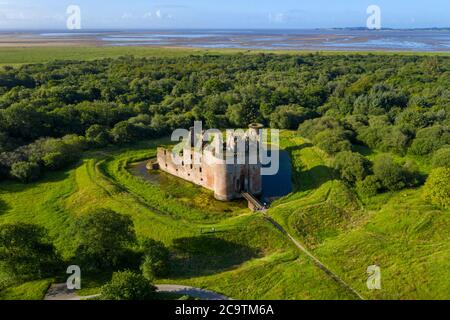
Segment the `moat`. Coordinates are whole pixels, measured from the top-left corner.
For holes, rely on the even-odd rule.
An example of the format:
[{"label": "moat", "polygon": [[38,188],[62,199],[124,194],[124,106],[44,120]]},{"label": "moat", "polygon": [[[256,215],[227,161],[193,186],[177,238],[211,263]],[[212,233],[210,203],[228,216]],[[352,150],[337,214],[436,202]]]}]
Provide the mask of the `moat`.
[{"label": "moat", "polygon": [[[150,183],[157,185],[164,191],[166,191],[173,196],[179,198],[184,198],[188,197],[193,193],[201,193],[210,201],[214,201],[218,206],[220,201],[215,200],[213,194],[202,187],[186,181],[180,178],[175,177],[161,171],[149,171],[146,167],[148,160],[136,163],[130,165],[129,171],[135,176],[142,178]],[[278,173],[272,176],[262,176],[262,183],[263,187],[261,201],[269,203],[276,199],[287,195],[293,191],[292,180],[292,169],[291,160],[287,151],[280,150],[280,165]],[[229,205],[239,207],[245,207],[245,200],[238,200],[226,203]]]}]

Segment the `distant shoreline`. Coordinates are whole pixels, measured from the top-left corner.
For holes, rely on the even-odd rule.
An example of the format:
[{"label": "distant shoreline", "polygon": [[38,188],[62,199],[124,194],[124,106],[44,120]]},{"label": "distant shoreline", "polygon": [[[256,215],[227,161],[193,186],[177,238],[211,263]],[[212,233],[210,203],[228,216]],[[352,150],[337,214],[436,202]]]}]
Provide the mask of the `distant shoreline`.
[{"label": "distant shoreline", "polygon": [[259,50],[272,51],[326,51],[335,52],[339,51],[358,52],[450,52],[450,29],[410,29],[406,30],[390,29],[385,29],[374,31],[358,28],[310,29],[298,30],[294,29],[212,30],[155,30],[151,31],[139,30],[130,31],[82,30],[78,32],[68,31],[52,31],[48,30],[24,32],[0,33],[0,47],[31,47],[64,46],[68,47],[85,46],[108,47],[129,47],[176,48],[219,49]]}]

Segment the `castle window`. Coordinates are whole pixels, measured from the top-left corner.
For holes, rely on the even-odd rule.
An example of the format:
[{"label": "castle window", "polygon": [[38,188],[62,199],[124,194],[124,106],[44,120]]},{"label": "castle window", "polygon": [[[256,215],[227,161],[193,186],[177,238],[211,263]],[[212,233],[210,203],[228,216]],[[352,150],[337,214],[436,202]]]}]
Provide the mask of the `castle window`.
[{"label": "castle window", "polygon": [[190,165],[190,169],[193,169],[193,165],[191,163]]},{"label": "castle window", "polygon": [[184,161],[182,161],[181,165],[184,166]]},{"label": "castle window", "polygon": [[199,167],[199,172],[202,173],[202,167]]}]

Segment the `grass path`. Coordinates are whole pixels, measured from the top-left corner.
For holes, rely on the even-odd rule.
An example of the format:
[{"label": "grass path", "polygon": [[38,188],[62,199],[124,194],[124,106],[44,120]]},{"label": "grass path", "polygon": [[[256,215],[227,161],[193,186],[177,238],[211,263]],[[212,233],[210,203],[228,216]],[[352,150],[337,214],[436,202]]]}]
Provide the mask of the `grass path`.
[{"label": "grass path", "polygon": [[344,287],[351,291],[360,301],[365,299],[354,289],[335,273],[325,266],[321,261],[302,245],[291,235],[279,224],[269,216],[265,212],[264,214],[265,219],[269,221],[276,228],[290,239],[295,245],[297,247],[305,254],[321,269],[335,281],[342,285]]}]

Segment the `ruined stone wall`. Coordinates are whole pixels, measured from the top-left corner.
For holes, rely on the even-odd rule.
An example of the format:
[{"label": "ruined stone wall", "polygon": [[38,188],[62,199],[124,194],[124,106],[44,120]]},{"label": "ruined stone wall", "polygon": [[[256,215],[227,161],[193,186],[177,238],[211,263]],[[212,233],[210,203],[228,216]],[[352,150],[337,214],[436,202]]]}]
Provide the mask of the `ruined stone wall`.
[{"label": "ruined stone wall", "polygon": [[161,170],[170,174],[201,186],[214,191],[214,168],[202,162],[201,165],[190,164],[182,162],[180,165],[175,164],[173,160],[172,153],[166,149],[162,148],[158,148],[157,154],[157,158],[160,169]]},{"label": "ruined stone wall", "polygon": [[[238,164],[227,164],[223,160],[210,166],[205,160],[205,155],[201,156],[201,165],[190,164],[182,162],[180,165],[174,163],[171,152],[163,148],[158,148],[157,155],[157,159],[160,170],[206,188],[213,191],[216,199],[224,201],[229,201],[235,199],[241,198],[241,192],[246,191],[258,196],[262,191],[261,174],[261,169],[259,165]],[[185,155],[189,155],[188,150],[184,150]]]},{"label": "ruined stone wall", "polygon": [[[191,145],[183,150],[183,157],[184,161],[180,164],[175,164],[171,152],[163,148],[158,148],[157,157],[158,163],[161,170],[178,177],[213,191],[216,199],[224,201],[229,201],[235,199],[242,198],[241,192],[248,192],[256,196],[260,195],[262,191],[261,164],[248,164],[248,144],[246,153],[243,157],[245,164],[228,164],[223,160],[216,159],[211,151],[207,150],[197,151],[193,151],[194,141],[191,141]],[[262,127],[258,124],[251,124],[250,129],[251,139],[259,139],[257,128]],[[235,155],[235,162],[237,162],[236,146],[234,143],[235,139],[233,137],[230,144],[231,150],[227,150]],[[199,159],[201,164],[199,165],[192,164],[188,159]],[[215,161],[210,161],[212,156]],[[191,132],[191,140],[193,136]],[[191,162],[196,164],[196,161]]]}]

